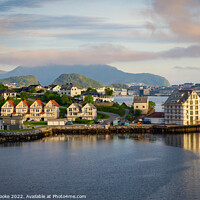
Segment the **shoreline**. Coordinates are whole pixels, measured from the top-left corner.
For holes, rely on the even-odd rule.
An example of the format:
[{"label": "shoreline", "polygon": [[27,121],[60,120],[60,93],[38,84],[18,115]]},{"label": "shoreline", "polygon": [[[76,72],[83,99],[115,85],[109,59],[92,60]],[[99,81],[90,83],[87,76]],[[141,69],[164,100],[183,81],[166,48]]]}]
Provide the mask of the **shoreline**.
[{"label": "shoreline", "polygon": [[169,126],[157,125],[152,125],[150,126],[140,126],[142,127],[136,126],[112,126],[107,129],[103,127],[87,127],[83,126],[75,127],[70,126],[69,128],[68,126],[62,127],[63,126],[47,127],[27,131],[11,132],[1,132],[0,135],[0,143],[22,142],[28,142],[32,141],[39,140],[46,137],[60,135],[119,135],[119,134],[123,135],[130,134],[128,135],[135,134],[154,134],[158,135],[169,134],[175,134],[196,133],[200,133],[200,125],[194,125],[186,126],[176,125],[178,126],[173,125]]}]

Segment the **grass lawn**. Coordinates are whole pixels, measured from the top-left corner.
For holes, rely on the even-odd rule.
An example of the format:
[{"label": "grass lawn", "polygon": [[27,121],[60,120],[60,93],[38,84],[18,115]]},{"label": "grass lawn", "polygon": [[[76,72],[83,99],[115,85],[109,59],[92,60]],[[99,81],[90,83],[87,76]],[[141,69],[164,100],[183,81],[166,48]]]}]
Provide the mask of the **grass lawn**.
[{"label": "grass lawn", "polygon": [[22,130],[0,130],[0,134],[2,132],[18,132],[29,131],[33,129],[24,129]]},{"label": "grass lawn", "polygon": [[25,124],[23,125],[35,125],[33,126],[42,125],[47,125],[47,121],[28,121],[23,123]]}]

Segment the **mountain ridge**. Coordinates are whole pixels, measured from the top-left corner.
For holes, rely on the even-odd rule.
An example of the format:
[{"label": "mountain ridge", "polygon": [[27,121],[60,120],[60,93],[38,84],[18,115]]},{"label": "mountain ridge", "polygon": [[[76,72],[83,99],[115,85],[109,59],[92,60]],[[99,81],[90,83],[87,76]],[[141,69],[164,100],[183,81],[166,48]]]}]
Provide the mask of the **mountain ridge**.
[{"label": "mountain ridge", "polygon": [[4,74],[0,74],[0,79],[9,77],[14,76],[33,75],[37,77],[38,81],[43,85],[48,85],[52,83],[52,80],[54,80],[62,74],[66,73],[67,74],[71,73],[75,73],[83,75],[87,77],[98,81],[105,85],[109,85],[115,83],[143,83],[147,85],[154,86],[158,85],[159,86],[170,86],[169,81],[165,78],[161,76],[148,73],[136,73],[138,74],[124,72],[112,66],[106,65],[52,65],[50,66],[46,66],[28,67],[24,67],[20,66],[9,72]]},{"label": "mountain ridge", "polygon": [[52,83],[55,85],[65,85],[67,83],[73,83],[75,85],[80,87],[81,88],[89,88],[87,87],[97,88],[104,87],[102,86],[104,85],[99,82],[95,80],[82,75],[75,73],[71,73],[73,74],[62,74]]}]

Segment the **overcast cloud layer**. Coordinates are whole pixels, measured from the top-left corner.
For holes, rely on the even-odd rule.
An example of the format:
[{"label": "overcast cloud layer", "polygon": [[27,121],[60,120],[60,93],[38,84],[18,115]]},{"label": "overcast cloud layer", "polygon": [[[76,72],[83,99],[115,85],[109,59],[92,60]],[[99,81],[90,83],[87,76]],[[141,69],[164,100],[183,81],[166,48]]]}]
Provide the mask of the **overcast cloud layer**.
[{"label": "overcast cloud layer", "polygon": [[23,65],[33,67],[38,65],[61,64],[109,64],[114,65],[125,71],[132,72],[149,72],[162,75],[174,82],[174,78],[178,71],[182,73],[182,77],[177,76],[177,82],[188,81],[191,76],[194,76],[193,80],[200,81],[195,71],[199,71],[200,49],[200,4],[199,0],[138,0],[134,1],[128,0],[105,0],[99,1],[81,0],[45,0],[41,1],[37,0],[0,0],[0,68],[4,70],[8,70],[19,65]]}]

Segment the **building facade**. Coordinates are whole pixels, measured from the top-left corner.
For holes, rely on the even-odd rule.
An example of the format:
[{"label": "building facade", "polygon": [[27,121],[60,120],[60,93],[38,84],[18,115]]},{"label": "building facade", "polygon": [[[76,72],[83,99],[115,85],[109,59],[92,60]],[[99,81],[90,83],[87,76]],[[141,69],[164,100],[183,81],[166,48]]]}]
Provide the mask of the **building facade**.
[{"label": "building facade", "polygon": [[164,120],[165,124],[185,125],[187,125],[200,124],[200,98],[196,91],[192,90],[175,90],[169,97],[164,104]]},{"label": "building facade", "polygon": [[84,120],[92,120],[96,119],[97,115],[97,110],[95,106],[93,104],[89,103],[87,103],[84,107],[82,104],[76,103],[74,103],[70,105],[67,109],[67,120],[70,121],[74,121],[78,118],[80,118]]},{"label": "building facade", "polygon": [[140,110],[141,112],[141,114],[147,114],[149,109],[149,100],[147,96],[135,96],[134,99],[133,106],[134,110],[134,114],[136,110]]},{"label": "building facade", "polygon": [[8,97],[15,98],[16,96],[16,92],[12,91],[13,90],[4,89],[2,90],[0,90],[0,97],[6,100],[7,100]]},{"label": "building facade", "polygon": [[59,93],[62,97],[63,94],[65,94],[72,97],[76,96],[81,95],[81,91],[82,91],[79,87],[74,85],[71,83],[67,83],[66,85],[62,85],[60,89]]}]

